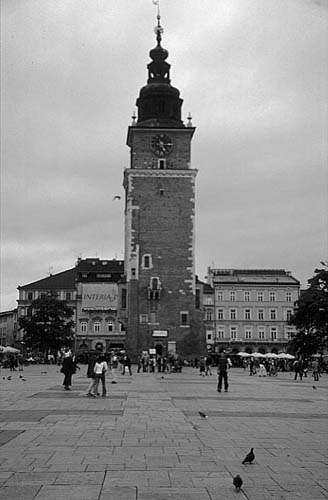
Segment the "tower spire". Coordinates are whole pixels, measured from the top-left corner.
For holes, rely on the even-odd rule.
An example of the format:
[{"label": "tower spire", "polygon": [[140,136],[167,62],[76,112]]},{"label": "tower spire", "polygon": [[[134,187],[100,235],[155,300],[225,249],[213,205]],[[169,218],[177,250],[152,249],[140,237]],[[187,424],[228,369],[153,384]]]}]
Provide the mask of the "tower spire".
[{"label": "tower spire", "polygon": [[154,29],[157,44],[149,53],[151,61],[147,66],[148,74],[147,85],[140,90],[139,98],[137,99],[138,117],[136,126],[144,126],[157,127],[162,126],[179,127],[184,127],[181,117],[181,112],[182,100],[179,96],[179,90],[170,85],[170,64],[166,61],[169,55],[168,51],[161,45],[163,30],[161,23],[161,17],[159,4],[159,0],[152,0],[157,9],[157,23]]},{"label": "tower spire", "polygon": [[156,38],[158,46],[160,46],[162,38],[162,36],[161,36],[164,31],[160,23],[161,18],[160,11],[159,0],[153,0],[153,4],[157,6],[157,24],[154,29],[155,35],[156,33]]}]

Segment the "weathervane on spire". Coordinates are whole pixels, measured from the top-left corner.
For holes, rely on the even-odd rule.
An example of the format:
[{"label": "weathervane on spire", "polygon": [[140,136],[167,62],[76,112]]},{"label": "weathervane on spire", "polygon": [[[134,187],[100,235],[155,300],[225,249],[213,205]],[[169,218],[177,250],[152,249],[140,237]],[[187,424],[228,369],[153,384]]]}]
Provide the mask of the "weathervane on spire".
[{"label": "weathervane on spire", "polygon": [[161,16],[160,15],[160,9],[159,0],[152,0],[153,4],[157,6],[157,25],[154,29],[155,35],[156,33],[156,37],[158,44],[159,46],[161,41],[161,36],[164,31],[160,23]]}]

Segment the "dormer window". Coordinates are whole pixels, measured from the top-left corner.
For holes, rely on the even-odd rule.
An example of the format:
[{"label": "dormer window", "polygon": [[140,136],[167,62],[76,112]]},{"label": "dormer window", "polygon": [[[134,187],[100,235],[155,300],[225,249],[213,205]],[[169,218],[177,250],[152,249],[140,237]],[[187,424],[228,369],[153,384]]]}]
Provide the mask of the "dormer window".
[{"label": "dormer window", "polygon": [[158,162],[158,169],[166,169],[166,159],[159,159]]}]

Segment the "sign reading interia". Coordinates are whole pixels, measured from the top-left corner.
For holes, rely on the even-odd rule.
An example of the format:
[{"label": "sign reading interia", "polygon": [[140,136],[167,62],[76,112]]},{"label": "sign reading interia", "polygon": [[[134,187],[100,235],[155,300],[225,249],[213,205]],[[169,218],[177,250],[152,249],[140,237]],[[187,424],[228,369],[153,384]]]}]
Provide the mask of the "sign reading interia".
[{"label": "sign reading interia", "polygon": [[117,284],[113,283],[104,283],[100,284],[83,284],[82,289],[82,310],[96,310],[100,311],[113,310],[117,310],[118,304],[118,289]]}]

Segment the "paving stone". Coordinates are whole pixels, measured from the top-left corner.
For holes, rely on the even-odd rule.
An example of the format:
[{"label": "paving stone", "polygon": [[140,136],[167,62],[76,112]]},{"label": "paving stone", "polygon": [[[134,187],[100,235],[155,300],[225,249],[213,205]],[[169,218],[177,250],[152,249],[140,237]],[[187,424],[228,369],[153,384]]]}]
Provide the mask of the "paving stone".
[{"label": "paving stone", "polygon": [[74,500],[98,500],[99,498],[101,487],[98,485],[90,485],[87,484],[83,485],[59,485],[43,486],[36,496],[35,496],[34,500],[61,500],[65,499]]},{"label": "paving stone", "polygon": [[18,486],[2,486],[0,490],[0,500],[34,500],[37,494],[41,487],[39,486],[30,486],[26,485],[22,486]]}]

